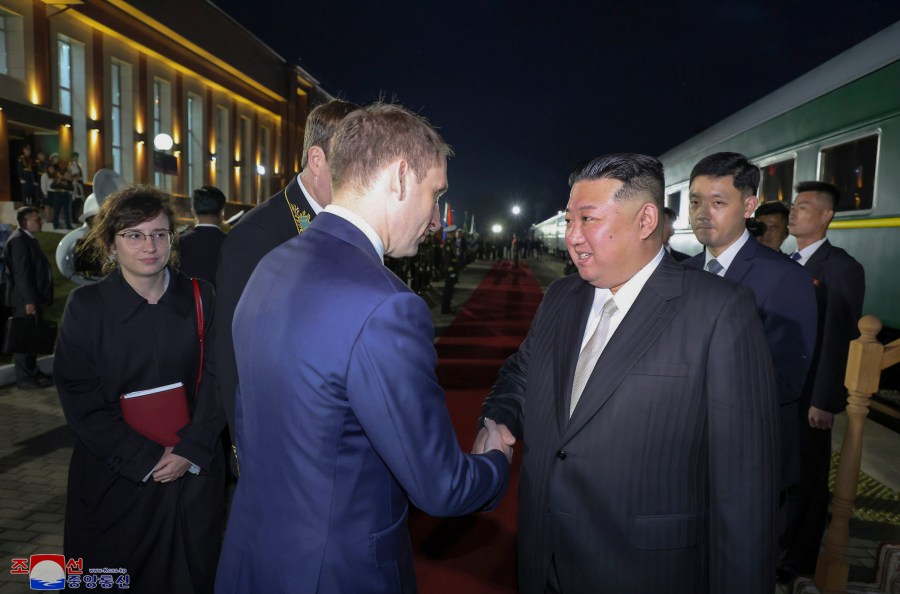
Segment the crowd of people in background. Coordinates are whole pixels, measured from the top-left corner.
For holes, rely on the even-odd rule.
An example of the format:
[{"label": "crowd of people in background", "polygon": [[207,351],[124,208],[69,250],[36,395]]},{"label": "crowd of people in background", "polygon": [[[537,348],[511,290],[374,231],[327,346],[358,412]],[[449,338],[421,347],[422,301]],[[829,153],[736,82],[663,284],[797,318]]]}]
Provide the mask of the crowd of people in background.
[{"label": "crowd of people in background", "polygon": [[51,153],[48,158],[43,150],[38,149],[33,159],[30,145],[24,145],[17,160],[17,174],[21,192],[20,201],[24,206],[33,206],[42,209],[43,220],[52,222],[54,229],[74,229],[72,222],[79,218],[84,201],[83,170],[79,160],[80,154],[74,151],[68,161],[61,161],[58,153]]}]

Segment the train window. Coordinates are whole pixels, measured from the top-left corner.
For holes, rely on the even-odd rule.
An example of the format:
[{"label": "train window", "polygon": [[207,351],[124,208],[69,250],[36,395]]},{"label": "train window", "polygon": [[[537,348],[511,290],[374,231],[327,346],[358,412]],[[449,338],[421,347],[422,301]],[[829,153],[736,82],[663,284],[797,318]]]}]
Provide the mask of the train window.
[{"label": "train window", "polygon": [[794,173],[794,159],[790,159],[773,163],[761,167],[761,176],[760,185],[758,193],[760,203],[776,201],[781,201],[790,204],[793,193],[792,192]]},{"label": "train window", "polygon": [[871,209],[873,205],[875,172],[877,158],[878,136],[872,135],[834,146],[822,149],[820,155],[820,179],[836,185],[841,193],[841,199],[837,211],[847,211]]},{"label": "train window", "polygon": [[668,194],[666,201],[666,206],[671,209],[677,214],[681,212],[680,208],[681,200],[681,191],[677,191]]}]

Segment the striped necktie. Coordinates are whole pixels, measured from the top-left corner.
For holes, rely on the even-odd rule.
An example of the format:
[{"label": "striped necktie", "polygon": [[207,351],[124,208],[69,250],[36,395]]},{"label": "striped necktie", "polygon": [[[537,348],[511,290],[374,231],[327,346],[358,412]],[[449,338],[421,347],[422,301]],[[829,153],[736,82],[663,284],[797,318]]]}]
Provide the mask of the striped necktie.
[{"label": "striped necktie", "polygon": [[582,350],[577,361],[571,396],[570,409],[570,417],[574,410],[592,373],[598,359],[606,343],[611,318],[617,310],[613,297],[609,297],[603,306],[599,322],[594,332]]}]

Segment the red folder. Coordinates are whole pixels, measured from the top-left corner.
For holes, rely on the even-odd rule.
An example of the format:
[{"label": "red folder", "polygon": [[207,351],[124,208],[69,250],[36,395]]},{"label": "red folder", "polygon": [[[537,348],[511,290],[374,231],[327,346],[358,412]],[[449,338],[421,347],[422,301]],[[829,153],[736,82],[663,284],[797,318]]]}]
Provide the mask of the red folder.
[{"label": "red folder", "polygon": [[138,433],[164,446],[176,446],[180,440],[176,433],[190,422],[185,389],[182,382],[125,394],[120,397],[120,401],[123,418]]}]

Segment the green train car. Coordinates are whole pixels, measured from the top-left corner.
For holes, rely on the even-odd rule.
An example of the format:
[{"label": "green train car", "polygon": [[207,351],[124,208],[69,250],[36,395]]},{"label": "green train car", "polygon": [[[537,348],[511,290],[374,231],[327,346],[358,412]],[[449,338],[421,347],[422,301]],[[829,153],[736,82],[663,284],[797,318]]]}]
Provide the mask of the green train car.
[{"label": "green train car", "polygon": [[[674,248],[693,255],[702,249],[690,229],[688,213],[688,185],[691,168],[704,156],[721,150],[744,153],[762,169],[760,192],[760,202],[778,200],[791,204],[794,184],[804,180],[824,180],[839,186],[843,197],[827,235],[832,243],[842,247],[863,264],[866,274],[864,313],[878,316],[886,327],[885,338],[895,339],[900,328],[900,149],[900,21],[660,156],[666,167],[667,205],[679,213],[675,237],[670,241]],[[790,236],[781,249],[789,254],[797,246]]]}]

